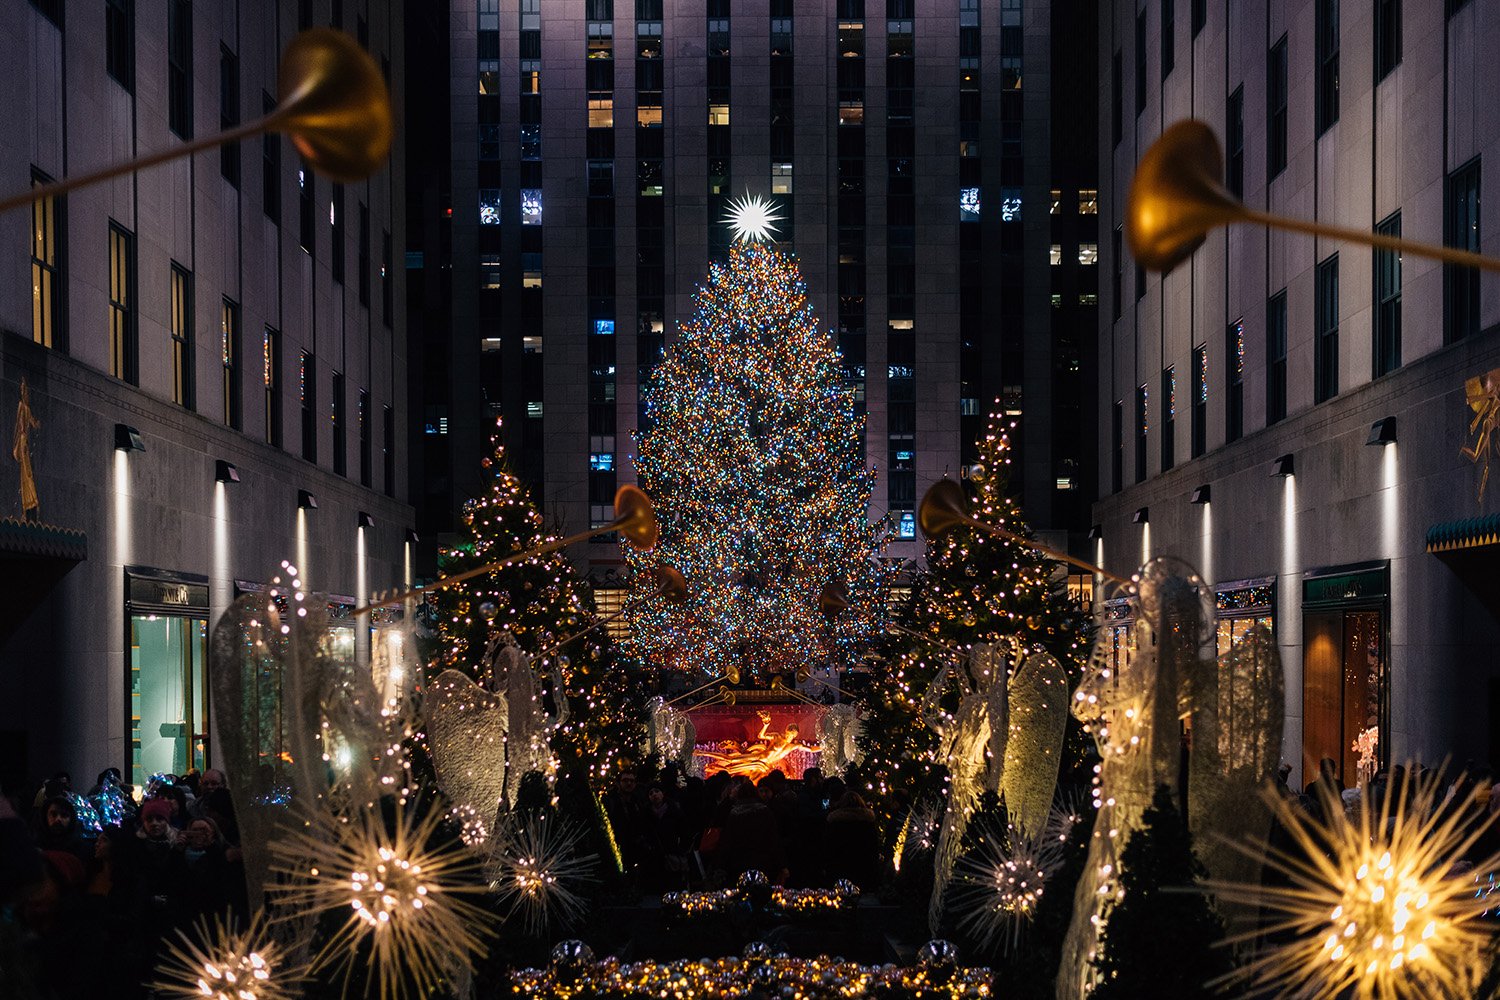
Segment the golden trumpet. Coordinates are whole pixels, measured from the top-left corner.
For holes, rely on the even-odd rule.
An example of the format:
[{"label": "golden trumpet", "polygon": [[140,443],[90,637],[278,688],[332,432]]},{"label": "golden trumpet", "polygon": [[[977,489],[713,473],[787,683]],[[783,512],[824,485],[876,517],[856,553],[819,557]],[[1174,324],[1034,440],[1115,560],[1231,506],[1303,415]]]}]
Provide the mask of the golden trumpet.
[{"label": "golden trumpet", "polygon": [[1438,259],[1450,263],[1500,272],[1500,260],[1463,250],[1408,240],[1351,228],[1289,218],[1250,209],[1230,193],[1221,182],[1224,166],[1221,148],[1210,127],[1200,121],[1188,118],[1169,127],[1141,157],[1127,196],[1124,229],[1131,254],[1140,266],[1156,271],[1167,271],[1192,254],[1212,229],[1235,223],[1249,223],[1271,228],[1355,242],[1382,249]]},{"label": "golden trumpet", "polygon": [[122,163],[36,187],[0,202],[1,212],[222,145],[273,131],[285,133],[318,173],[341,183],[359,181],[375,172],[387,158],[394,133],[389,94],[375,61],[348,35],[330,28],[314,28],[297,34],[284,51],[278,73],[278,107],[264,117],[229,130]]},{"label": "golden trumpet", "polygon": [[933,484],[924,496],[917,513],[917,520],[924,536],[929,539],[935,539],[960,526],[966,526],[1000,537],[1122,584],[1129,584],[1128,580],[1091,563],[1076,558],[1064,552],[977,520],[968,514],[962,489],[956,480],[942,479]]},{"label": "golden trumpet", "polygon": [[[366,613],[373,608],[395,604],[431,591],[445,588],[455,583],[497,570],[518,560],[548,553],[594,536],[617,530],[638,547],[648,549],[654,546],[658,537],[658,529],[650,499],[637,487],[626,483],[617,490],[615,501],[616,519],[605,526],[550,542],[468,571],[443,578],[430,584],[387,598],[378,600],[353,611],[355,617]],[[682,594],[686,595],[686,581],[682,578]],[[670,599],[670,595],[664,589],[662,593]],[[673,571],[680,580],[681,574]]]}]

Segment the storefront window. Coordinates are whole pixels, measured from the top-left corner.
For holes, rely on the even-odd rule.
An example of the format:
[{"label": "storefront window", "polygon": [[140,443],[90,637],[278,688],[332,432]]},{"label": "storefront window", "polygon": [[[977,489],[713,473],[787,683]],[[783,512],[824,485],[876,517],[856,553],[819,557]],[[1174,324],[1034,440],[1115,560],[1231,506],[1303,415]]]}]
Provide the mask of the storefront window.
[{"label": "storefront window", "polygon": [[207,618],[133,614],[131,620],[130,681],[132,733],[132,783],[139,786],[156,773],[180,775],[195,767],[200,771],[208,767],[209,697],[206,674]]},{"label": "storefront window", "polygon": [[1387,758],[1387,689],[1388,568],[1382,565],[1377,568],[1354,567],[1352,572],[1335,572],[1306,579],[1303,585],[1303,775],[1316,775],[1319,760],[1326,757],[1334,760],[1339,777],[1350,787],[1367,782]]}]

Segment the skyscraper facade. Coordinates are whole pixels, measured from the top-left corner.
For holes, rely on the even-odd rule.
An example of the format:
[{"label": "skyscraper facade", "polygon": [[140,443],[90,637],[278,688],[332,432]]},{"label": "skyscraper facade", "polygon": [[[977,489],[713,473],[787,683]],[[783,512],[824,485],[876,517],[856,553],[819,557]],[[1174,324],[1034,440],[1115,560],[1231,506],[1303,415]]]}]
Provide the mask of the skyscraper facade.
[{"label": "skyscraper facade", "polygon": [[[275,134],[209,150],[0,214],[0,238],[15,251],[0,274],[0,410],[16,416],[11,459],[0,464],[8,496],[0,536],[7,599],[0,615],[0,782],[70,769],[83,787],[104,767],[120,767],[127,781],[214,764],[218,735],[207,640],[217,618],[240,593],[265,585],[287,559],[308,591],[333,594],[336,642],[355,642],[355,621],[343,614],[371,589],[396,587],[406,576],[413,511],[407,506],[405,344],[402,278],[391,256],[405,242],[400,128],[390,167],[366,180],[336,185],[313,171],[290,139]],[[258,118],[276,106],[279,55],[301,29],[335,26],[368,52],[399,100],[404,68],[400,4],[297,0],[257,5],[24,2],[5,0],[0,17],[13,86],[0,111],[2,195],[183,145]]]},{"label": "skyscraper facade", "polygon": [[[1137,268],[1124,237],[1127,192],[1142,154],[1178,119],[1200,118],[1221,142],[1224,187],[1255,210],[1493,254],[1495,221],[1481,214],[1481,166],[1500,149],[1500,120],[1487,100],[1500,71],[1486,56],[1500,7],[1494,0],[1437,4],[1324,0],[1247,5],[1152,0],[1122,5],[1101,2],[1100,80],[1107,80],[1099,131],[1103,265],[1112,282],[1099,329],[1100,436],[1097,558],[1118,573],[1156,555],[1178,556],[1196,566],[1216,595],[1220,651],[1258,622],[1273,629],[1286,672],[1285,760],[1307,781],[1328,756],[1349,786],[1371,768],[1405,760],[1500,759],[1500,675],[1493,652],[1500,630],[1493,574],[1500,491],[1481,492],[1485,459],[1472,462],[1476,424],[1500,378],[1483,379],[1500,365],[1500,304],[1492,276],[1406,253],[1247,225],[1211,231],[1200,249],[1163,275]],[[1111,604],[1115,652],[1122,657],[1131,639],[1128,601]]]},{"label": "skyscraper facade", "polygon": [[[837,346],[865,424],[866,459],[880,473],[870,514],[891,516],[896,535],[888,555],[918,559],[915,507],[932,481],[961,475],[992,412],[1016,421],[1014,483],[1039,529],[1086,527],[1093,417],[1085,385],[1097,305],[1096,161],[1093,116],[1093,6],[1075,3],[1078,31],[1060,5],[1025,1],[830,0],[819,3],[633,0],[470,0],[454,4],[448,56],[451,86],[451,330],[443,347],[446,398],[426,401],[422,450],[435,526],[478,490],[479,461],[494,417],[503,417],[512,463],[537,488],[544,510],[571,531],[607,523],[616,486],[633,480],[633,434],[646,425],[640,390],[671,344],[712,261],[728,259],[730,205],[744,198],[768,198],[780,219],[772,239],[798,259],[815,313]],[[597,573],[619,565],[616,546],[600,543],[579,553]]]}]

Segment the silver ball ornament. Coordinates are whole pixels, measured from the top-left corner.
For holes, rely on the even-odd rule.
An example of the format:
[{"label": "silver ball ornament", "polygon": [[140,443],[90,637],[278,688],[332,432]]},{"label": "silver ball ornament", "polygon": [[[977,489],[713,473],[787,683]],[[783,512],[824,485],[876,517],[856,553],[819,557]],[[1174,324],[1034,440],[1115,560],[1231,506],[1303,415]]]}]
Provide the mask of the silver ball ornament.
[{"label": "silver ball ornament", "polygon": [[554,945],[550,953],[550,964],[557,969],[574,969],[594,962],[594,953],[586,943],[577,939],[567,939]]}]

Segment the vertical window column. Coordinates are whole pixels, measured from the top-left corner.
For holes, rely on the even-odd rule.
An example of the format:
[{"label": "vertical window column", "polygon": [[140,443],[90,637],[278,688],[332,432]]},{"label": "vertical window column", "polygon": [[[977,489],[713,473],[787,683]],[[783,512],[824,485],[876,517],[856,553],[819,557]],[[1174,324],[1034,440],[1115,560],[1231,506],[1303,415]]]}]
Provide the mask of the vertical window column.
[{"label": "vertical window column", "polygon": [[888,170],[886,208],[887,278],[887,422],[889,453],[888,498],[891,512],[897,519],[900,538],[915,537],[916,449],[915,219],[914,28],[912,0],[887,0],[886,93],[887,117],[886,129]]},{"label": "vertical window column", "polygon": [[313,355],[305,350],[301,352],[300,374],[299,378],[302,451],[302,457],[309,462],[317,462],[316,377],[316,363]]},{"label": "vertical window column", "polygon": [[[64,310],[62,235],[66,232],[65,196],[50,196],[32,201],[31,251],[33,306],[33,342],[49,348],[66,349]],[[51,182],[51,178],[33,168],[32,187],[38,187]]]},{"label": "vertical window column", "polygon": [[1176,385],[1175,366],[1170,366],[1162,371],[1162,406],[1161,461],[1162,472],[1172,468],[1175,463],[1175,423]]},{"label": "vertical window column", "polygon": [[587,66],[588,79],[588,162],[587,213],[588,431],[590,528],[599,528],[613,519],[612,503],[617,483],[616,467],[617,393],[616,289],[615,278],[617,261],[613,145],[613,0],[590,0],[589,11]]},{"label": "vertical window column", "polygon": [[[638,385],[645,385],[664,356],[665,274],[665,183],[663,159],[665,145],[661,107],[663,72],[661,32],[662,0],[635,0],[635,71],[637,112],[636,131],[635,199],[637,256],[636,279],[636,352]],[[710,233],[716,229],[715,196],[729,194],[727,130],[710,129],[708,139]],[[653,425],[642,393],[637,396],[637,427],[644,431]],[[715,177],[716,165],[723,175]]]},{"label": "vertical window column", "polygon": [[770,192],[778,201],[778,212],[782,217],[779,227],[780,240],[791,245],[795,238],[793,200],[795,190],[794,175],[795,138],[794,122],[795,98],[793,61],[794,13],[792,0],[772,0],[770,23]]},{"label": "vertical window column", "polygon": [[1208,388],[1207,348],[1205,344],[1194,348],[1192,355],[1191,418],[1191,456],[1195,458],[1204,454],[1206,450],[1207,410]]},{"label": "vertical window column", "polygon": [[1137,483],[1143,482],[1147,475],[1147,445],[1149,426],[1149,386],[1143,383],[1138,386],[1136,397],[1135,479]]},{"label": "vertical window column", "polygon": [[239,304],[225,297],[221,304],[221,352],[223,407],[223,419],[226,426],[236,429],[242,428],[241,379],[241,359],[242,353]]},{"label": "vertical window column", "polygon": [[1244,358],[1244,324],[1242,318],[1227,326],[1225,364],[1226,386],[1226,441],[1237,441],[1243,434],[1243,380]]},{"label": "vertical window column", "polygon": [[1317,265],[1315,279],[1315,339],[1314,374],[1314,402],[1319,403],[1338,395],[1339,377],[1338,365],[1339,295],[1338,255],[1334,254]]},{"label": "vertical window column", "polygon": [[958,109],[959,237],[960,429],[960,446],[965,464],[978,461],[977,444],[983,431],[984,411],[979,404],[983,391],[984,318],[983,313],[985,275],[981,218],[982,203],[981,92],[981,10],[979,0],[959,0],[959,102]]},{"label": "vertical window column", "polygon": [[[542,482],[544,471],[543,424],[544,381],[541,376],[544,304],[543,221],[542,99],[540,89],[541,31],[540,0],[520,0],[519,52],[523,68],[519,104],[519,170],[521,277],[520,302],[520,323],[523,340],[523,389],[526,401],[526,419],[522,427],[522,456],[520,474],[530,482]],[[499,231],[494,234],[497,263]]]},{"label": "vertical window column", "polygon": [[[1377,249],[1374,254],[1375,341],[1373,347],[1373,376],[1378,377],[1401,366],[1401,255],[1396,252]],[[1375,229],[1382,235],[1399,238],[1401,234],[1401,216],[1399,211],[1384,219]]]},{"label": "vertical window column", "polygon": [[867,362],[866,243],[866,144],[863,113],[865,77],[864,0],[838,0],[835,55],[838,109],[836,140],[838,161],[837,246],[838,344],[843,364],[845,385],[852,390],[856,415],[863,417],[867,411],[866,395]]},{"label": "vertical window column", "polygon": [[372,450],[372,418],[368,391],[362,388],[359,390],[357,415],[359,440],[359,480],[362,486],[368,487],[372,486],[372,470],[371,466]]},{"label": "vertical window column", "polygon": [[111,219],[108,236],[110,267],[110,345],[111,375],[131,384],[137,384],[137,349],[135,236]]},{"label": "vertical window column", "polygon": [[[1449,175],[1446,185],[1444,229],[1445,245],[1477,253],[1480,249],[1480,159],[1476,157]],[[1479,273],[1476,269],[1444,264],[1444,308],[1445,342],[1450,343],[1477,334],[1480,328],[1480,294]]]},{"label": "vertical window column", "polygon": [[281,336],[279,330],[266,326],[263,335],[263,369],[266,422],[265,431],[267,443],[279,448],[282,444],[281,357]]},{"label": "vertical window column", "polygon": [[332,427],[332,462],[335,475],[347,475],[347,452],[346,379],[341,371],[333,371],[331,382],[330,416]]},{"label": "vertical window column", "polygon": [[709,219],[708,253],[710,261],[724,263],[728,260],[732,239],[732,230],[725,222],[732,197],[727,185],[730,174],[731,144],[730,118],[731,80],[729,0],[707,0],[706,66],[708,116],[707,121],[709,156],[708,168],[710,193],[708,201]]},{"label": "vertical window column", "polygon": [[1285,288],[1268,299],[1267,312],[1267,426],[1284,418],[1287,412],[1287,294]]},{"label": "vertical window column", "polygon": [[174,260],[171,265],[170,314],[170,332],[172,344],[173,401],[188,409],[194,409],[194,355],[193,344],[194,324],[193,275]]}]

